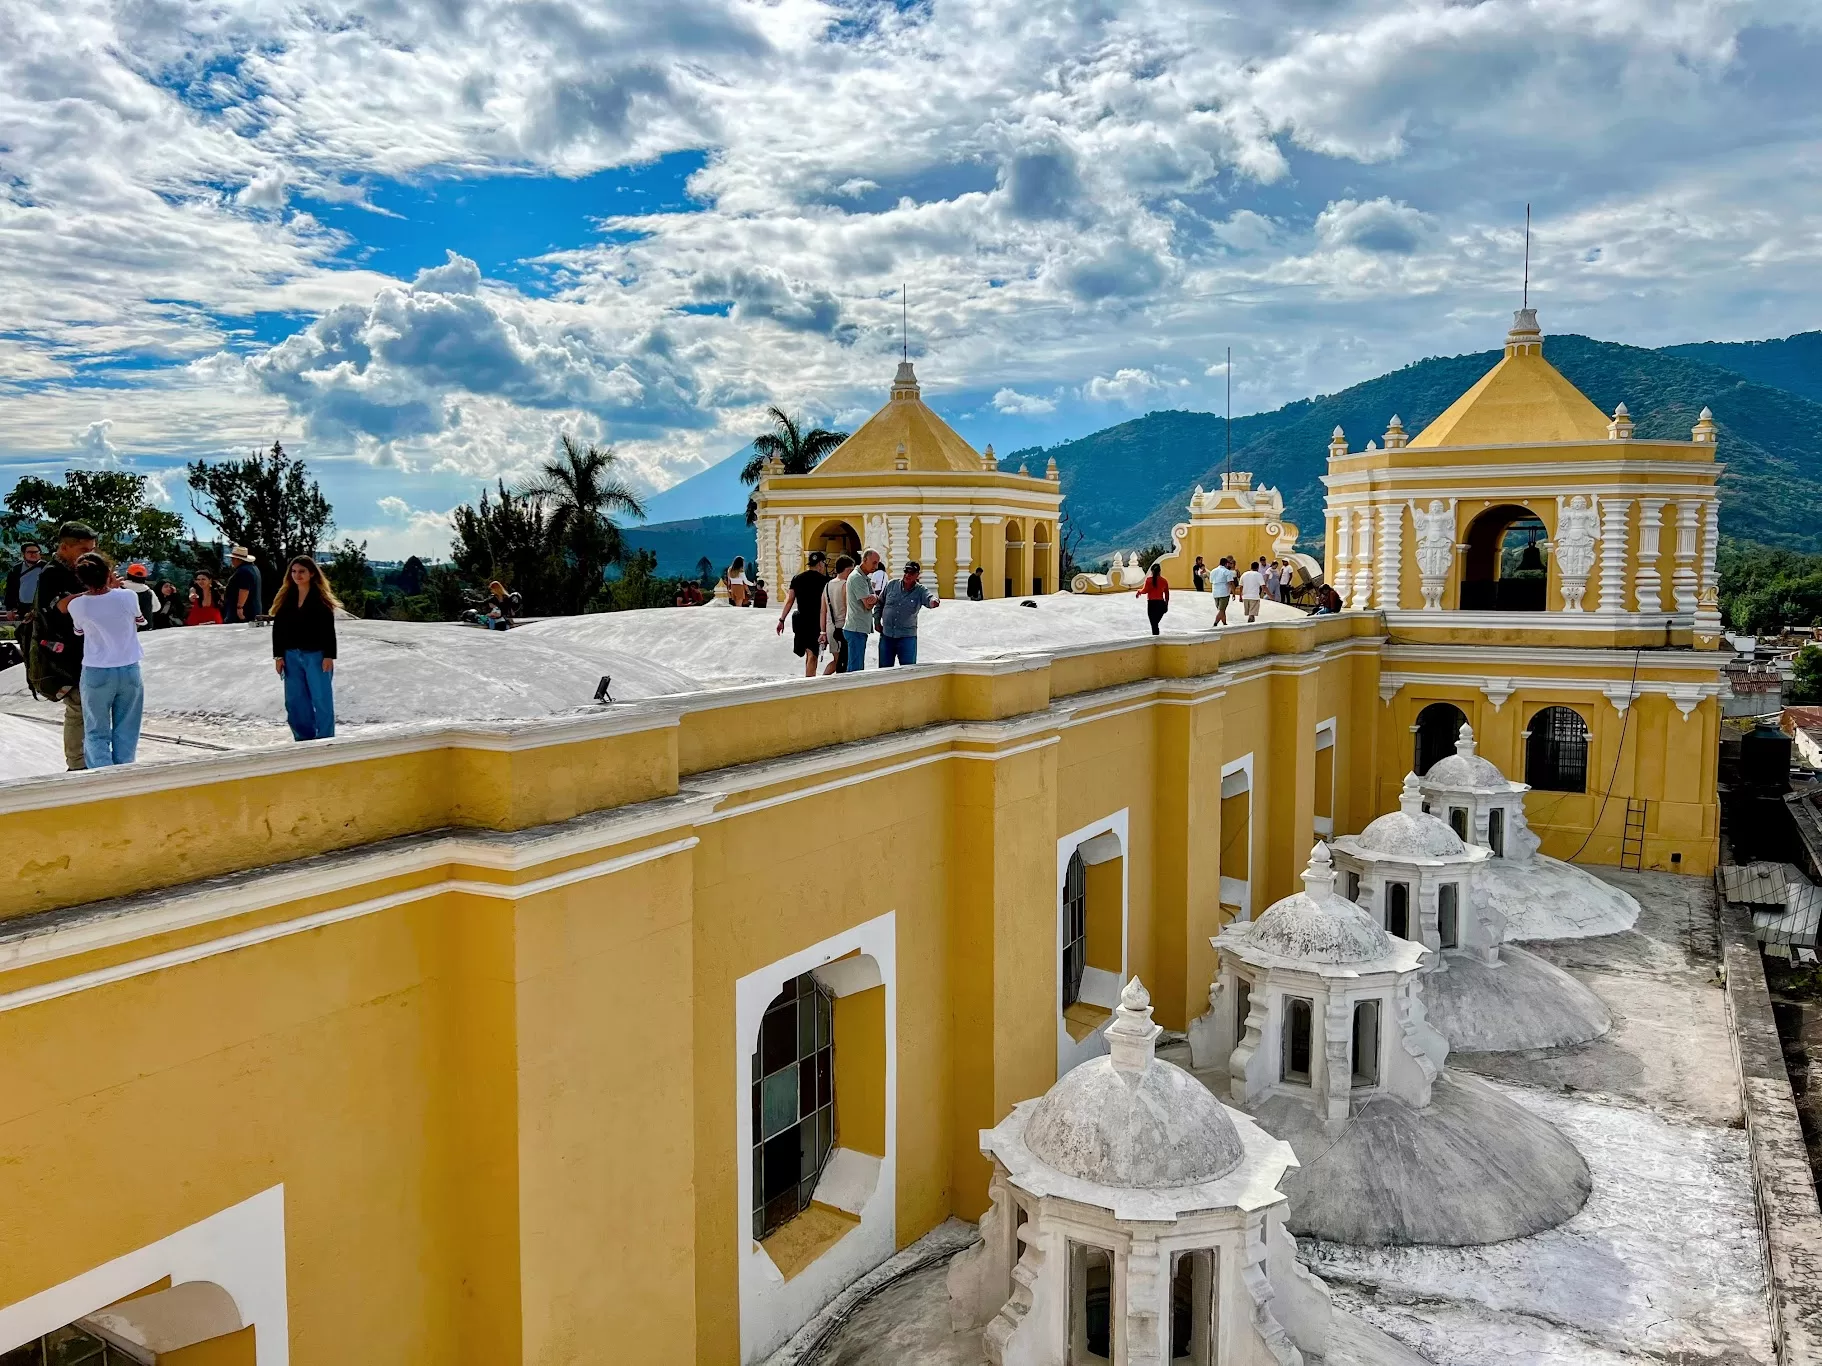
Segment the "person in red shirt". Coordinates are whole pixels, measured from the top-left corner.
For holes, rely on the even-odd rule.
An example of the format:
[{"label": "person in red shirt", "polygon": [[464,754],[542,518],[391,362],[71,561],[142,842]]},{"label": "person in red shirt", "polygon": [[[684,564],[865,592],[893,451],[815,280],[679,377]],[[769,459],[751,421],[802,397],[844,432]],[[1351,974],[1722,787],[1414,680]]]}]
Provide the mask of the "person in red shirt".
[{"label": "person in red shirt", "polygon": [[1147,598],[1147,609],[1152,635],[1161,635],[1160,627],[1161,619],[1168,610],[1170,591],[1169,586],[1161,571],[1161,561],[1153,561],[1148,577],[1136,592],[1134,596]]}]

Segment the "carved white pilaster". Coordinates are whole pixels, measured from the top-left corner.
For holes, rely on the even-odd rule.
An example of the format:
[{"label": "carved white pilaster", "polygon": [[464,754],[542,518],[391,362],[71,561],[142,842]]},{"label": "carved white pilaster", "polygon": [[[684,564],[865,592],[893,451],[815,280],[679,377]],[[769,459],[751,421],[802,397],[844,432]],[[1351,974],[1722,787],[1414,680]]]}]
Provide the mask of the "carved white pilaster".
[{"label": "carved white pilaster", "polygon": [[1488,678],[1481,684],[1481,690],[1496,712],[1500,710],[1516,689],[1511,680],[1507,678]]},{"label": "carved white pilaster", "polygon": [[1715,574],[1718,545],[1718,498],[1710,497],[1704,501],[1704,527],[1699,576],[1700,593],[1716,587]]},{"label": "carved white pilaster", "polygon": [[920,544],[918,557],[921,565],[930,578],[932,585],[936,585],[936,569],[938,534],[938,523],[935,517],[928,515],[919,515]]},{"label": "carved white pilaster", "polygon": [[756,560],[752,576],[764,580],[769,586],[778,583],[778,521],[776,517],[762,515],[758,520],[756,543]]},{"label": "carved white pilaster", "polygon": [[1698,572],[1696,567],[1702,507],[1699,501],[1690,500],[1677,503],[1677,535],[1673,581],[1676,608],[1679,613],[1693,613],[1696,609],[1699,590]]},{"label": "carved white pilaster", "polygon": [[968,517],[955,518],[955,554],[954,597],[966,598],[968,580],[972,570],[972,543],[973,519]]},{"label": "carved white pilaster", "polygon": [[1351,513],[1345,508],[1336,512],[1331,518],[1332,542],[1335,548],[1334,560],[1327,568],[1327,579],[1344,603],[1347,599],[1351,558]]},{"label": "carved white pilaster", "polygon": [[1638,563],[1635,575],[1635,595],[1638,612],[1645,614],[1655,614],[1661,611],[1661,577],[1657,567],[1662,521],[1662,510],[1667,499],[1641,499],[1640,504],[1640,539]]},{"label": "carved white pilaster", "polygon": [[1600,611],[1606,613],[1620,613],[1626,610],[1626,568],[1630,501],[1607,497],[1601,500]]},{"label": "carved white pilaster", "polygon": [[904,564],[910,559],[909,548],[909,516],[902,514],[887,514],[888,538],[888,572],[893,575],[901,574]]},{"label": "carved white pilaster", "polygon": [[1372,514],[1370,508],[1356,508],[1353,514],[1355,536],[1351,593],[1348,604],[1352,610],[1364,610],[1370,605],[1372,594],[1372,561],[1373,545]]},{"label": "carved white pilaster", "polygon": [[777,572],[775,576],[768,579],[773,595],[779,594],[786,583],[803,569],[804,551],[802,541],[803,520],[802,516],[785,516],[778,519]]},{"label": "carved white pilaster", "polygon": [[1375,596],[1382,610],[1397,610],[1401,605],[1402,536],[1405,508],[1402,503],[1389,503],[1379,506],[1379,539]]}]

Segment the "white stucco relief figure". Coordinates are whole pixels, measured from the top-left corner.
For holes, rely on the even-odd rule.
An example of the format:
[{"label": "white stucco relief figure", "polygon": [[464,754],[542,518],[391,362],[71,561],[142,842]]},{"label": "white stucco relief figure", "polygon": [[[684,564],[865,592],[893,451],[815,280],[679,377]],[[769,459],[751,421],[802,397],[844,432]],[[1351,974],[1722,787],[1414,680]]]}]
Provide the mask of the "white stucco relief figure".
[{"label": "white stucco relief figure", "polygon": [[864,548],[878,551],[882,556],[887,553],[888,537],[887,520],[883,514],[871,514],[865,517],[865,539]]},{"label": "white stucco relief figure", "polygon": [[1432,499],[1425,510],[1413,501],[1410,506],[1416,541],[1416,559],[1420,574],[1420,585],[1424,610],[1440,609],[1445,588],[1453,567],[1456,500]]},{"label": "white stucco relief figure", "polygon": [[1600,533],[1600,511],[1597,503],[1582,494],[1566,498],[1559,495],[1557,529],[1553,542],[1552,551],[1560,577],[1564,611],[1581,612],[1589,575],[1595,563],[1595,543]]}]

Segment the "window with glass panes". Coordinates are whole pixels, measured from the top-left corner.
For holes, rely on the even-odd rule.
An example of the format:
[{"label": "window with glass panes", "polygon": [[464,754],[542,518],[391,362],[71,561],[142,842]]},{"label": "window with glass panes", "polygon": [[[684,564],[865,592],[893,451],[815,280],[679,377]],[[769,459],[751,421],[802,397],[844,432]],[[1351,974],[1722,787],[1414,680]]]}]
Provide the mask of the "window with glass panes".
[{"label": "window with glass panes", "polygon": [[811,974],[795,978],[768,1006],[761,1025],[759,1044],[752,1061],[753,1163],[753,1235],[761,1240],[808,1207],[835,1142],[832,1048],[832,1000]]},{"label": "window with glass panes", "polygon": [[1086,899],[1085,864],[1078,852],[1072,854],[1066,866],[1063,895],[1063,904],[1066,934],[1061,967],[1064,1007],[1078,1002],[1085,969]]}]

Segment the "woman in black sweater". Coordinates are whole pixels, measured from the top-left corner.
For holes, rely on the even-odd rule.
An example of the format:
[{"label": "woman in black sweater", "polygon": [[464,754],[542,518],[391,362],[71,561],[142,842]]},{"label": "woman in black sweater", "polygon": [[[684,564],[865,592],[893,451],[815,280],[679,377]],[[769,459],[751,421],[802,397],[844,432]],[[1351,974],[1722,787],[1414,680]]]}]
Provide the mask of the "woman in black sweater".
[{"label": "woman in black sweater", "polygon": [[334,733],[333,675],[337,651],[334,613],[340,605],[315,559],[300,555],[289,562],[286,579],[272,606],[272,647],[276,672],[283,678],[287,720],[296,741],[331,738]]}]

